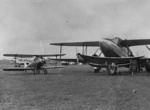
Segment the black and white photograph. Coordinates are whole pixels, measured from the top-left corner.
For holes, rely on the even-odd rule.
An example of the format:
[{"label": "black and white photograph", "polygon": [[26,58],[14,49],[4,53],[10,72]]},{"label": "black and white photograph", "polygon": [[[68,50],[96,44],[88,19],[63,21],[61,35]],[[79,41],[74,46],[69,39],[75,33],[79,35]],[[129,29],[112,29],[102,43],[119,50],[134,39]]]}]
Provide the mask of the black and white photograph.
[{"label": "black and white photograph", "polygon": [[0,110],[150,110],[150,0],[0,0]]}]

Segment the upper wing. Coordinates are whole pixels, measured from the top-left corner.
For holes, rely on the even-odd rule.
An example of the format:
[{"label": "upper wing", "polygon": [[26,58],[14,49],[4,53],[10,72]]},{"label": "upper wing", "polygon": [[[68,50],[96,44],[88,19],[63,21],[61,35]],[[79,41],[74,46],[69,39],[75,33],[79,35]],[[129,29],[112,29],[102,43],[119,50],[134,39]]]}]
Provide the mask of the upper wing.
[{"label": "upper wing", "polygon": [[82,54],[78,55],[86,61],[86,62],[90,63],[103,64],[106,62],[106,61],[111,63],[112,62],[118,63],[123,62],[123,63],[126,62],[124,63],[131,61],[129,60],[139,59],[143,57],[122,57],[124,58],[120,57],[98,57],[94,56],[80,55]]},{"label": "upper wing", "polygon": [[[87,42],[71,42],[57,43],[50,43],[50,45],[63,46],[91,46],[95,47],[100,46],[100,42],[98,41],[89,41]],[[135,40],[121,40],[121,45],[124,46],[130,46],[128,47],[132,46],[145,45],[146,45],[150,44],[150,39],[139,39]]]},{"label": "upper wing", "polygon": [[38,54],[40,55],[36,54],[3,54],[3,56],[14,57],[32,57],[36,56],[43,57],[47,57],[60,56],[64,56],[66,54],[48,54],[46,55],[47,54],[43,55]]},{"label": "upper wing", "polygon": [[88,42],[72,42],[58,43],[50,43],[50,45],[63,46],[91,46],[95,47],[100,45],[100,42],[98,41],[90,41]]},{"label": "upper wing", "polygon": [[145,45],[146,45],[150,44],[150,39],[138,39],[136,40],[122,40],[121,43],[123,46],[130,46],[128,47],[132,46]]}]

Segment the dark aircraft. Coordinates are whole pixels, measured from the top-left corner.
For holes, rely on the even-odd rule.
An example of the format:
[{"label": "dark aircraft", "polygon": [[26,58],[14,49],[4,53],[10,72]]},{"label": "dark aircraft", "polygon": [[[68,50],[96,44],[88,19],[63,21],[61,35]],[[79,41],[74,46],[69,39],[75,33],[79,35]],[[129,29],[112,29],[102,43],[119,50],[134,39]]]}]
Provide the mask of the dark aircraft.
[{"label": "dark aircraft", "polygon": [[[12,57],[16,57],[14,58],[15,60],[15,67],[9,67],[2,69],[5,71],[25,71],[32,70],[34,73],[35,75],[38,71],[40,74],[40,71],[44,72],[44,74],[47,74],[47,69],[49,69],[62,68],[62,66],[56,66],[58,65],[52,66],[47,66],[46,64],[46,60],[42,57],[52,57],[57,56],[55,57],[59,56],[63,56],[66,54],[55,54],[41,55],[21,54],[5,54],[2,56]],[[24,67],[17,67],[16,64],[16,60],[18,57],[23,58],[27,57],[25,58],[35,57],[32,62],[28,63],[29,62],[22,62],[24,63]]]},{"label": "dark aircraft", "polygon": [[[99,72],[99,70],[103,67],[107,68],[108,72],[108,74],[116,74],[117,72],[117,68],[120,67],[129,67],[131,72],[135,71],[138,65],[138,60],[142,61],[142,56],[140,57],[135,57],[129,47],[134,46],[142,45],[146,45],[150,44],[150,39],[142,39],[122,40],[121,38],[117,37],[111,39],[109,38],[105,38],[101,41],[97,41],[79,42],[75,42],[57,43],[52,43],[49,45],[54,45],[59,46],[62,48],[62,46],[79,46],[83,47],[83,53],[78,55],[79,58],[85,61],[90,65],[94,67],[94,72]],[[104,55],[106,57],[95,56],[97,55],[91,56],[85,55],[88,46],[95,47],[100,47],[100,49]],[[61,50],[59,51],[61,52],[62,50]],[[145,59],[144,60],[145,62]]]}]

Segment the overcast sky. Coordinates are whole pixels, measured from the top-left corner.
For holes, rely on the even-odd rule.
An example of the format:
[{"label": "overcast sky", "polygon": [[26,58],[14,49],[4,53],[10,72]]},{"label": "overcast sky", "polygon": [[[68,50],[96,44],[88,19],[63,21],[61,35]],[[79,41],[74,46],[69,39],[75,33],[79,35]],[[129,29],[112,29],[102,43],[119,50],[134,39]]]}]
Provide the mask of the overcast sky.
[{"label": "overcast sky", "polygon": [[[127,39],[150,38],[150,0],[0,0],[0,58],[4,58],[1,56],[5,53],[25,53],[29,54],[54,53],[59,53],[59,47],[50,46],[49,43],[57,42],[80,41],[88,41],[93,40],[91,41],[101,40],[101,38],[110,37],[119,37],[123,39]],[[139,51],[139,54],[144,54],[150,57],[148,50],[144,46],[142,47],[134,48],[135,54]],[[74,50],[64,48],[63,52],[71,55]]]}]

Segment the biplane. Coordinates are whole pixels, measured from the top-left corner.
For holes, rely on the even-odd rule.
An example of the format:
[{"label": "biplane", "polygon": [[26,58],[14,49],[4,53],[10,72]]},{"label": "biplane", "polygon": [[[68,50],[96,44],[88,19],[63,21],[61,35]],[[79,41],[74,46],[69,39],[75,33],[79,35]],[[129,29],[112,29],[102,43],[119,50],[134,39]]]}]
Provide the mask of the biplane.
[{"label": "biplane", "polygon": [[[2,69],[5,71],[29,71],[29,70],[33,71],[34,74],[40,73],[40,71],[44,73],[45,74],[46,74],[49,72],[46,70],[51,69],[62,68],[62,66],[52,65],[54,66],[48,66],[46,63],[46,59],[45,61],[44,57],[56,57],[56,60],[58,56],[63,56],[66,54],[52,54],[42,55],[32,54],[34,55],[28,54],[4,54],[3,56],[12,57],[14,57],[15,62],[14,60],[15,66],[13,67],[9,67]],[[21,62],[25,64],[24,65],[23,67],[18,66],[20,67],[17,66],[16,60],[18,57],[21,58],[32,58],[34,57],[33,61],[29,62],[23,61],[25,62]]]},{"label": "biplane", "polygon": [[[122,40],[121,38],[117,37],[113,38],[105,38],[100,41],[95,41],[77,42],[72,42],[54,43],[50,43],[50,45],[60,46],[60,54],[62,51],[62,46],[68,46],[83,47],[82,52],[82,54],[78,54],[78,58],[79,58],[86,62],[91,66],[94,67],[94,71],[95,73],[99,72],[102,67],[103,67],[107,68],[108,72],[108,74],[116,74],[117,72],[117,68],[120,67],[129,67],[130,69],[130,71],[134,71],[140,69],[138,68],[140,64],[137,62],[142,62],[144,65],[146,60],[147,59],[149,60],[149,58],[142,58],[144,56],[135,57],[129,47],[142,45],[146,45],[150,44],[150,39],[136,39],[126,40],[128,39]],[[87,47],[99,47],[104,56],[105,57],[102,57],[98,55],[89,56],[85,53],[87,53]]]}]

